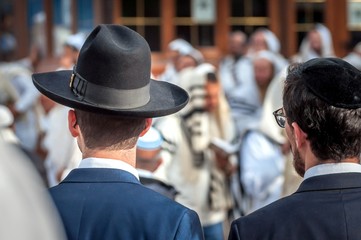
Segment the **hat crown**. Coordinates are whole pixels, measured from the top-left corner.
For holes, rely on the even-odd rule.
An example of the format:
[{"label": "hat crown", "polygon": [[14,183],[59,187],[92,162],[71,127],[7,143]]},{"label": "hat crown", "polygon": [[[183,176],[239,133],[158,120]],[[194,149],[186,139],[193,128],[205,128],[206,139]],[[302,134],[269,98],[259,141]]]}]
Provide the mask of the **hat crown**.
[{"label": "hat crown", "polygon": [[137,33],[126,27],[118,25],[103,25],[98,26],[90,33],[80,51],[77,64],[72,71],[68,70],[32,74],[34,85],[44,94],[58,103],[77,109],[91,112],[128,117],[157,117],[172,114],[183,108],[188,102],[188,95],[185,90],[175,85],[166,82],[156,81],[150,78],[151,70],[151,54],[149,46],[145,39]]},{"label": "hat crown", "polygon": [[303,71],[304,80],[307,87],[318,97],[329,104],[336,107],[350,109],[361,108],[361,72],[349,63],[339,58],[315,58],[304,63],[302,73]]},{"label": "hat crown", "polygon": [[116,25],[107,25],[103,24],[95,28],[88,37],[80,51],[76,72],[85,80],[94,84],[111,88],[128,90],[129,89],[135,89],[143,87],[148,84],[150,80],[151,62],[151,56],[149,46],[143,37],[134,31],[124,26]]}]

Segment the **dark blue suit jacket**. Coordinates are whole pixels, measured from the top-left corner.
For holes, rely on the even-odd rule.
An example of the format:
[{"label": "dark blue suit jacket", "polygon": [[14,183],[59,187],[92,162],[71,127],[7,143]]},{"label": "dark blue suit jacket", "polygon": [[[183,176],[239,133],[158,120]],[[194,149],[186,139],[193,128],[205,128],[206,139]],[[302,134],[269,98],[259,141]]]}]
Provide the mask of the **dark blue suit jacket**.
[{"label": "dark blue suit jacket", "polygon": [[49,189],[52,197],[58,209],[62,219],[69,239],[108,239],[122,239],[126,240],[141,239],[157,240],[180,239],[203,239],[203,234],[198,215],[193,211],[145,187],[131,174],[125,171],[114,169],[90,168],[74,169],[58,186]]},{"label": "dark blue suit jacket", "polygon": [[254,240],[261,239],[294,240],[299,239],[306,240],[329,240],[334,239],[341,240],[345,239],[352,240],[361,239],[361,173],[339,173],[312,177],[303,181],[298,190],[293,195],[286,197],[248,215],[240,218],[232,223],[229,239],[250,239]]}]

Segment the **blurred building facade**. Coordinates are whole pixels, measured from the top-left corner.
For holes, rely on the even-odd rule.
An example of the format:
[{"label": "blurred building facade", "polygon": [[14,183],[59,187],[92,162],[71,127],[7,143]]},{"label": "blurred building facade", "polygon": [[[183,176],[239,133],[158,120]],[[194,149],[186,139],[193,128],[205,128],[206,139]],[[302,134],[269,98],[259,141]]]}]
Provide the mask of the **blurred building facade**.
[{"label": "blurred building facade", "polygon": [[165,57],[164,53],[170,41],[179,37],[184,38],[201,51],[209,62],[216,63],[227,48],[227,36],[230,31],[239,29],[249,34],[259,27],[267,27],[277,35],[281,42],[281,53],[288,58],[297,52],[300,42],[305,35],[307,31],[311,29],[314,23],[324,23],[330,30],[332,34],[336,55],[344,57],[352,45],[361,40],[360,36],[361,26],[361,3],[357,0],[1,0],[0,7],[0,14],[10,13],[13,17],[8,30],[13,33],[17,42],[15,56],[20,57],[24,56],[29,52],[30,44],[37,41],[43,49],[44,54],[48,57],[52,57],[56,55],[63,32],[89,31],[98,24],[103,23],[123,24],[132,28],[144,36],[150,44],[154,60],[153,71],[161,71]]}]

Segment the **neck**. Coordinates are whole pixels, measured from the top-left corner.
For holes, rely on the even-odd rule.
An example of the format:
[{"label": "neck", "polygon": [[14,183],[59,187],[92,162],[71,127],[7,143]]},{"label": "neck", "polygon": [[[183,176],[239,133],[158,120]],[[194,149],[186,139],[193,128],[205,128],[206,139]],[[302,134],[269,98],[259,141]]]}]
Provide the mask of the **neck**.
[{"label": "neck", "polygon": [[135,147],[131,148],[133,149],[121,150],[115,150],[109,151],[111,150],[97,149],[88,149],[85,151],[83,151],[83,159],[86,158],[92,157],[99,158],[104,158],[117,160],[125,162],[134,167],[135,167],[136,163],[135,161],[136,157],[136,154]]}]

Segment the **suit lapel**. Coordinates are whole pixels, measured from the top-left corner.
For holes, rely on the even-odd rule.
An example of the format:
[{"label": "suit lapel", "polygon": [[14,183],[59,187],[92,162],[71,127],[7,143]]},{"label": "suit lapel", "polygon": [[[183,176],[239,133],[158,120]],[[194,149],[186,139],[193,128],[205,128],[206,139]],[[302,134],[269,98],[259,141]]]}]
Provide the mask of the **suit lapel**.
[{"label": "suit lapel", "polygon": [[79,168],[71,171],[67,177],[61,182],[63,183],[88,182],[122,182],[135,183],[140,184],[138,179],[135,176],[128,172],[123,170],[118,169],[102,168]]},{"label": "suit lapel", "polygon": [[303,181],[300,186],[296,193],[311,191],[334,190],[338,189],[342,189],[361,188],[361,173],[340,173],[338,174],[330,174],[312,177],[309,178]]}]

